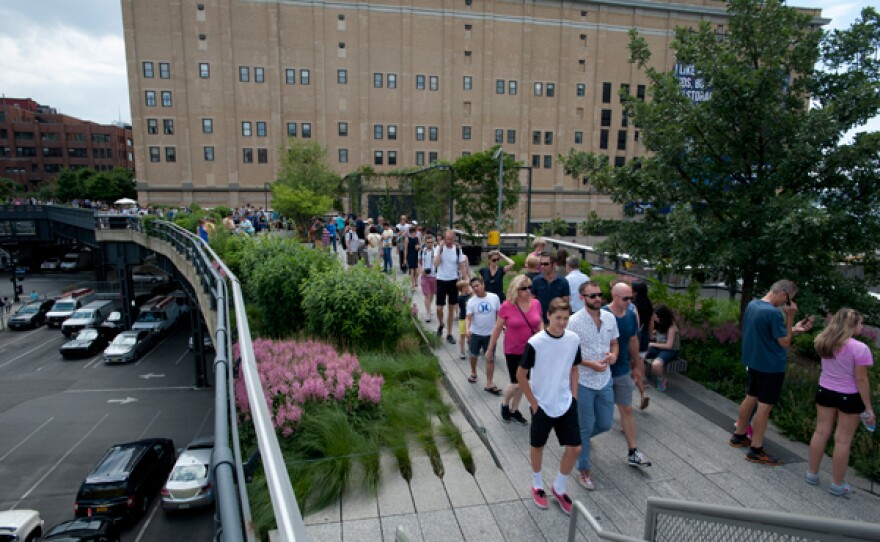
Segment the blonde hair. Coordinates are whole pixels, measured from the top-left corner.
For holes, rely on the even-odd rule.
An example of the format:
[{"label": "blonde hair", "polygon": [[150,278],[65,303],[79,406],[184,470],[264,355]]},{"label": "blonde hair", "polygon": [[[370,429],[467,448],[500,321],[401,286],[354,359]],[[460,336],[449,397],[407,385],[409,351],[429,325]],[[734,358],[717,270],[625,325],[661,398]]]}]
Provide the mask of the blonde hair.
[{"label": "blonde hair", "polygon": [[531,283],[531,279],[527,275],[521,274],[514,277],[511,281],[508,288],[507,293],[507,299],[512,303],[516,303],[516,298],[519,288],[523,286],[523,283],[527,282],[527,281]]},{"label": "blonde hair", "polygon": [[526,268],[530,270],[537,270],[540,260],[538,257],[533,254],[529,254],[526,259]]},{"label": "blonde hair", "polygon": [[533,241],[533,248],[537,249],[538,246],[545,246],[547,245],[547,241],[545,238],[541,237],[536,237]]},{"label": "blonde hair", "polygon": [[816,351],[822,358],[829,359],[834,357],[835,353],[841,349],[844,345],[853,335],[856,329],[862,320],[862,315],[856,310],[849,308],[841,308],[832,318],[828,325],[814,340],[814,346]]}]

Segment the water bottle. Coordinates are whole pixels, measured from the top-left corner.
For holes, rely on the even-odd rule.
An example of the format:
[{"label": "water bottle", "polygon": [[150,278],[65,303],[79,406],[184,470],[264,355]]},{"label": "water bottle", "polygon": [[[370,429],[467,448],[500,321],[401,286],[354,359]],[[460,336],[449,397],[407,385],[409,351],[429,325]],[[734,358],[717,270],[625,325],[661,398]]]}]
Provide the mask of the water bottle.
[{"label": "water bottle", "polygon": [[866,430],[873,433],[876,428],[876,424],[869,425],[867,420],[871,417],[867,411],[865,411],[860,414],[860,418]]}]

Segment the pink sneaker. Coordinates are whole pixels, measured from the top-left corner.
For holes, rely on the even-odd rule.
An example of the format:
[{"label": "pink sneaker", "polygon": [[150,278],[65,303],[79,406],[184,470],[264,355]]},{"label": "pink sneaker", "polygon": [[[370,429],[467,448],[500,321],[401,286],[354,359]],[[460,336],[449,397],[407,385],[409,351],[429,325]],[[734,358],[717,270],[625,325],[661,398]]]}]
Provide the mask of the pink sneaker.
[{"label": "pink sneaker", "polygon": [[532,492],[533,499],[536,505],[541,509],[547,510],[548,506],[547,497],[545,491],[542,489],[537,489],[533,487]]},{"label": "pink sneaker", "polygon": [[561,508],[564,513],[571,515],[573,503],[569,496],[564,491],[562,494],[558,494],[555,490],[555,488],[550,488],[553,494]]}]

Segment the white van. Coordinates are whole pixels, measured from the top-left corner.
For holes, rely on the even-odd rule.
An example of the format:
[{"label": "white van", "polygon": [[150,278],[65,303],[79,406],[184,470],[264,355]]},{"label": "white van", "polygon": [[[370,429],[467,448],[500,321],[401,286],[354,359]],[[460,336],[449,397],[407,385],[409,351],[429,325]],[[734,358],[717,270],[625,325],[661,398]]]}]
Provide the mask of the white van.
[{"label": "white van", "polygon": [[180,312],[180,307],[176,301],[175,297],[171,295],[165,296],[157,296],[151,299],[141,307],[137,318],[132,327],[133,331],[144,329],[148,330],[157,335],[162,335],[171,329],[176,322]]},{"label": "white van", "polygon": [[114,311],[120,309],[120,302],[111,300],[94,301],[83,307],[75,311],[67,320],[63,322],[61,329],[63,334],[68,337],[77,333],[82,329],[86,327],[96,328]]},{"label": "white van", "polygon": [[47,315],[47,326],[61,328],[63,322],[73,314],[77,310],[94,300],[95,294],[92,289],[82,288],[65,293],[59,297]]}]

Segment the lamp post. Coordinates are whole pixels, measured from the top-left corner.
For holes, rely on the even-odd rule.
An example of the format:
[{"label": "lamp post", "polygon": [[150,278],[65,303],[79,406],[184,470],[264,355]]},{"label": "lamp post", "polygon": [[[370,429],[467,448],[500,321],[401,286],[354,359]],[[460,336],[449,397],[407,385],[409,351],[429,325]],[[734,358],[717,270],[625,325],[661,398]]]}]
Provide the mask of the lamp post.
[{"label": "lamp post", "polygon": [[503,161],[504,155],[503,148],[499,146],[493,155],[493,159],[497,159],[499,163],[498,184],[498,207],[497,211],[498,215],[497,222],[499,237],[502,230],[502,200],[503,196],[502,192],[503,186]]},{"label": "lamp post", "polygon": [[264,183],[264,189],[265,203],[264,212],[268,212],[269,209],[268,204],[268,195],[270,191],[270,183]]}]

